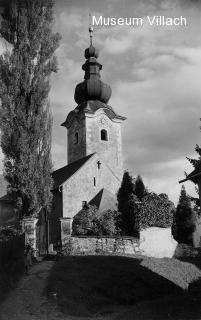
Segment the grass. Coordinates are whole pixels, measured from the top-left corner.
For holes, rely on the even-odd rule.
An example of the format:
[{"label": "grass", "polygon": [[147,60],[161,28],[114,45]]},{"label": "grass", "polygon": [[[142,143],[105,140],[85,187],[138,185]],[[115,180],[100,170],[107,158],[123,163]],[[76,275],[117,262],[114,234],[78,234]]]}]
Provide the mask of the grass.
[{"label": "grass", "polygon": [[[200,269],[189,262],[184,262],[174,259],[160,259],[143,257],[134,258],[111,256],[69,256],[63,258],[57,262],[53,268],[48,280],[46,291],[47,296],[50,301],[57,304],[64,314],[83,317],[117,312],[123,308],[124,311],[137,307],[144,303],[153,303],[159,299],[165,297],[169,299],[186,295],[183,291],[187,289],[190,284],[195,282],[201,277],[201,273]],[[123,317],[118,319],[124,319],[124,315]]]}]

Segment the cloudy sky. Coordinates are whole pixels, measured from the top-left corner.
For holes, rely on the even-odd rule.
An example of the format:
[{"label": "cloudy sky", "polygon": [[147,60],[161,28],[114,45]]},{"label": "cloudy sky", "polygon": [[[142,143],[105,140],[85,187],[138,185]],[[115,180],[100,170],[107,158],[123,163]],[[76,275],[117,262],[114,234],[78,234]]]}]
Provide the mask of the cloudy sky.
[{"label": "cloudy sky", "polygon": [[[150,0],[57,0],[55,10],[55,29],[62,34],[62,40],[57,53],[59,65],[59,72],[52,77],[52,87],[50,98],[54,120],[52,152],[55,170],[67,163],[66,148],[66,130],[60,125],[65,119],[69,111],[75,108],[74,91],[75,85],[83,80],[83,72],[81,67],[84,62],[84,50],[89,44],[88,26],[89,20],[89,12],[97,17],[101,15],[108,17],[142,17],[160,15],[171,17],[184,16],[187,20],[187,26],[174,26],[154,27],[145,22],[141,27],[123,26],[94,26],[94,45],[100,49],[99,62],[104,65],[101,74],[102,80],[110,85],[112,89],[112,96],[109,103],[119,114],[127,117],[122,129],[124,167],[130,171],[133,176],[140,174],[148,188],[158,193],[165,192],[177,204],[180,188],[178,181],[184,177],[184,171],[190,172],[193,168],[184,157],[196,157],[194,149],[196,143],[201,143],[200,123],[201,97],[201,8],[198,1]],[[193,184],[189,182],[186,185],[187,190],[191,195],[195,194]]]}]

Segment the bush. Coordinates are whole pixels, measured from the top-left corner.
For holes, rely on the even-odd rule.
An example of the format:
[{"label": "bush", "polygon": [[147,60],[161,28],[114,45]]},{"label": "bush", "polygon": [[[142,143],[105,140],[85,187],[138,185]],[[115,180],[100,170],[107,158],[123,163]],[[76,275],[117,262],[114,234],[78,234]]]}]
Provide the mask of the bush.
[{"label": "bush", "polygon": [[73,228],[73,234],[76,235],[99,235],[97,236],[105,235],[109,235],[109,236],[117,234],[118,230],[116,225],[118,214],[116,211],[108,210],[100,213],[96,206],[93,206],[89,205],[81,210],[73,219],[72,230]]},{"label": "bush", "polygon": [[104,235],[109,236],[116,235],[118,232],[117,224],[116,224],[119,213],[116,211],[108,210],[102,213],[101,212],[101,216],[98,220],[99,227],[98,234],[99,235]]},{"label": "bush", "polygon": [[80,235],[89,235],[93,234],[94,224],[94,218],[96,217],[97,213],[97,208],[98,207],[89,205],[87,206],[81,210],[74,216],[72,226],[73,234]]},{"label": "bush", "polygon": [[174,204],[169,200],[167,195],[164,194],[158,195],[154,193],[148,193],[143,199],[141,204],[140,215],[140,228],[153,227],[151,226],[160,227],[170,227],[172,224],[173,219],[173,215],[175,210]]}]

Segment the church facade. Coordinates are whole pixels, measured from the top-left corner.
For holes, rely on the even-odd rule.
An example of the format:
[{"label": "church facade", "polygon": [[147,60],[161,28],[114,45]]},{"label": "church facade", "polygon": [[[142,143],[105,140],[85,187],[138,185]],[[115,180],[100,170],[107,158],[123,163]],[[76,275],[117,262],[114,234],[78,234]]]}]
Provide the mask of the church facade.
[{"label": "church facade", "polygon": [[[100,73],[102,66],[97,60],[99,53],[97,49],[92,45],[92,29],[90,29],[90,46],[85,51],[85,62],[82,67],[85,73],[84,77],[84,81],[78,84],[75,89],[74,99],[77,104],[76,108],[69,113],[65,121],[61,125],[67,129],[67,157],[68,161],[67,165],[53,172],[52,176],[54,181],[52,212],[50,218],[50,243],[57,244],[60,238],[63,240],[62,234],[71,234],[71,226],[73,217],[79,212],[86,203],[94,204],[99,208],[110,209],[114,209],[116,205],[116,195],[121,183],[123,172],[121,125],[126,118],[117,114],[112,107],[107,104],[111,96],[111,88],[101,80]],[[59,231],[61,229],[61,236]]]}]

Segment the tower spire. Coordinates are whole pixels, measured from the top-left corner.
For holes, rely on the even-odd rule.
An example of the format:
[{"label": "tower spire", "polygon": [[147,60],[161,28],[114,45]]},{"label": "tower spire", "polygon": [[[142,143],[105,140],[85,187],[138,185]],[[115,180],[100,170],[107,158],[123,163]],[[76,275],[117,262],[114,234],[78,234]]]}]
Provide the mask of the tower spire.
[{"label": "tower spire", "polygon": [[90,41],[90,46],[92,46],[92,40],[93,34],[92,19],[91,13],[89,13],[89,27]]},{"label": "tower spire", "polygon": [[90,45],[85,51],[85,56],[86,60],[82,67],[85,72],[84,81],[78,84],[75,89],[74,100],[79,104],[86,101],[93,100],[98,100],[103,103],[107,104],[111,96],[111,90],[110,86],[102,82],[100,78],[100,70],[102,69],[102,65],[97,61],[99,54],[99,50],[93,46],[92,42],[93,32],[92,22],[91,18],[91,14],[89,14],[89,27],[90,41]]}]

